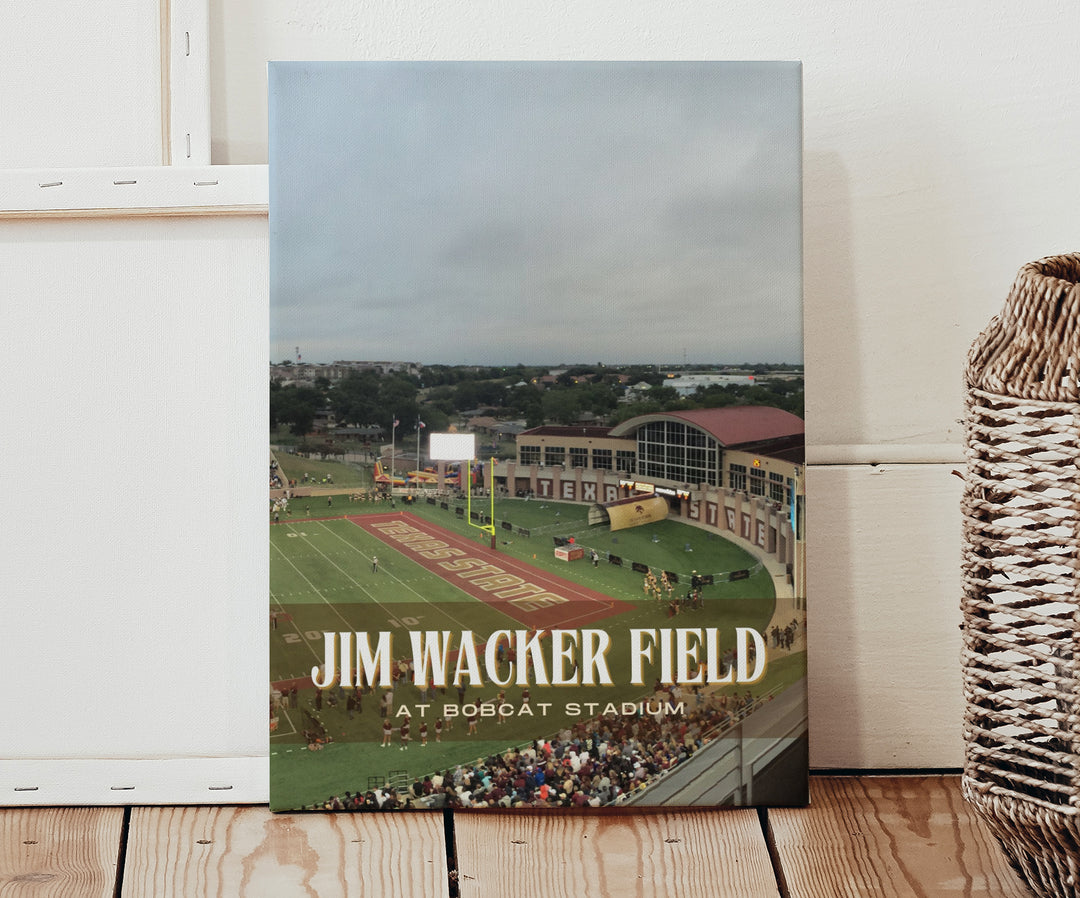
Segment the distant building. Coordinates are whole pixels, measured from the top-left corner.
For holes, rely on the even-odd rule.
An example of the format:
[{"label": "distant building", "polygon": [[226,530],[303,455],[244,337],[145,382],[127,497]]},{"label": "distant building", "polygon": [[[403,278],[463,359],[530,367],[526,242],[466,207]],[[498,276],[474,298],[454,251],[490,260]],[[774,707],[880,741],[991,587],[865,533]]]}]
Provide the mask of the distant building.
[{"label": "distant building", "polygon": [[333,410],[327,409],[322,409],[315,413],[312,430],[316,433],[325,433],[336,426],[336,416]]},{"label": "distant building", "polygon": [[383,439],[385,435],[385,429],[378,425],[369,425],[365,426],[352,426],[336,427],[333,432],[333,436],[341,438],[353,438],[361,440],[365,442],[375,442]]},{"label": "distant building", "polygon": [[380,375],[395,372],[417,375],[421,367],[418,362],[396,361],[337,361],[330,363],[308,363],[270,364],[270,381],[280,381],[283,385],[295,384],[310,385],[320,378],[324,378],[332,383],[345,377],[352,372],[374,371]]},{"label": "distant building", "polygon": [[755,382],[755,375],[715,374],[683,374],[673,376],[669,375],[661,386],[675,389],[680,397],[691,396],[698,388],[706,388],[710,386],[720,386],[739,385],[752,386]]},{"label": "distant building", "polygon": [[625,381],[621,381],[625,386],[624,392],[619,399],[620,402],[627,404],[640,401],[645,397],[649,390],[653,389],[653,385],[645,381],[640,381],[634,384],[629,384]]}]

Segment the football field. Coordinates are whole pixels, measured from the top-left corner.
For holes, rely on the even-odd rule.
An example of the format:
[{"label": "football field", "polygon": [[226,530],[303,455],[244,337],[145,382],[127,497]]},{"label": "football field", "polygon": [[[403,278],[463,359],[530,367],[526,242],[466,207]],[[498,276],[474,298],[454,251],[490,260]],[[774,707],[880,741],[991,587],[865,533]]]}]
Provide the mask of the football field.
[{"label": "football field", "polygon": [[[629,683],[628,633],[635,628],[719,628],[722,650],[733,648],[734,626],[764,629],[772,616],[775,600],[771,577],[742,549],[713,534],[670,520],[618,533],[586,524],[584,506],[504,500],[495,507],[496,545],[452,506],[420,502],[393,508],[340,499],[335,507],[318,508],[341,516],[288,518],[270,527],[270,682],[284,695],[271,736],[271,774],[275,807],[301,807],[348,789],[368,790],[375,781],[419,776],[558,732],[583,716],[596,716],[607,706],[642,702],[651,692],[657,666],[647,663],[645,684]],[[324,632],[392,633],[394,661],[411,658],[410,631],[450,632],[457,648],[461,632],[469,632],[480,648],[495,631],[531,633],[553,629],[602,628],[612,639],[604,657],[613,685],[536,685],[553,678],[554,657],[540,677],[532,670],[529,687],[465,675],[460,688],[418,688],[409,676],[395,683],[388,716],[379,709],[384,689],[326,689],[321,696],[311,682],[311,670],[324,662]],[[715,584],[704,586],[702,607],[681,606],[675,614],[671,601],[687,594],[693,573],[714,575]],[[672,589],[659,600],[643,590],[644,575],[634,564],[672,573]],[[568,562],[555,558],[553,536],[586,549],[585,558]],[[411,717],[411,741],[400,744],[398,727],[405,716]],[[383,728],[385,719],[393,721],[393,744],[383,749]],[[471,728],[464,719],[470,707],[481,709]],[[752,571],[746,578],[728,581],[731,571]],[[314,732],[319,734],[321,749],[308,750]],[[419,727],[427,724],[428,745],[421,745]],[[495,718],[497,704],[513,711]],[[440,740],[435,741],[435,723],[441,720]],[[452,675],[458,651],[449,660]]]}]

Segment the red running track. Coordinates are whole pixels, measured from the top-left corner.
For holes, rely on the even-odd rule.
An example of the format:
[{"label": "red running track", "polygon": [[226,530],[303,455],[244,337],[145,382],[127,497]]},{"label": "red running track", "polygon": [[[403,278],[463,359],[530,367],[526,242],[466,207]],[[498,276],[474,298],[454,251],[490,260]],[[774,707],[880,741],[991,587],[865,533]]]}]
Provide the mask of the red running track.
[{"label": "red running track", "polygon": [[531,629],[580,628],[633,608],[631,604],[530,566],[406,512],[346,517],[392,548],[479,601],[498,609],[516,621]]}]

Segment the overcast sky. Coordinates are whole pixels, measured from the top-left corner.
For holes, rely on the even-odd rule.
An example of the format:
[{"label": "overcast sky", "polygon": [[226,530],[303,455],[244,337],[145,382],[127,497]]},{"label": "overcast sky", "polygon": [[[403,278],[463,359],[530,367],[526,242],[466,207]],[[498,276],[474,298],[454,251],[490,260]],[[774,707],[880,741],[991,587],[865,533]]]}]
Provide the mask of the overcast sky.
[{"label": "overcast sky", "polygon": [[452,364],[802,362],[800,68],[793,63],[270,63],[270,175],[271,287],[270,358],[276,362],[301,353],[304,361],[399,360]]}]

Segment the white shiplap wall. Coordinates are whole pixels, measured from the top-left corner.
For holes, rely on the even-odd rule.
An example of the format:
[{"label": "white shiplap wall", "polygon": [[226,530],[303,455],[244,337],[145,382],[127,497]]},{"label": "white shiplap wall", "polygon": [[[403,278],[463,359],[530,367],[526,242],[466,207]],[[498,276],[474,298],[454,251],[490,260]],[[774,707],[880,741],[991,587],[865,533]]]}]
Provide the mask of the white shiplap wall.
[{"label": "white shiplap wall", "polygon": [[[961,763],[958,608],[961,373],[965,348],[1000,305],[1018,266],[1031,259],[1080,247],[1075,149],[1080,137],[1080,84],[1073,59],[1080,7],[1068,2],[838,2],[509,2],[505,4],[217,0],[208,7],[211,161],[230,165],[266,163],[265,63],[268,59],[483,58],[802,59],[804,66],[805,337],[808,386],[811,763],[826,767],[954,767]],[[1,803],[264,799],[265,578],[259,470],[251,481],[246,463],[262,446],[266,299],[266,220],[257,215],[162,218],[127,214],[122,218],[8,220],[0,223],[0,315],[5,321],[8,388],[0,396],[0,486],[8,507],[0,522],[6,627],[0,630],[4,720],[35,721],[0,731]],[[45,14],[19,10],[27,27],[0,69],[0,166],[156,165],[154,134],[126,156],[127,134],[162,128],[161,91],[126,88],[109,74],[139,59],[148,78],[159,77],[145,43],[156,27],[131,5],[113,0],[93,12],[75,6],[103,59],[38,40]],[[12,174],[0,172],[0,208],[24,208],[13,201]],[[185,546],[189,558],[155,552],[161,536]],[[31,713],[42,703],[64,708],[64,716]],[[251,185],[236,203],[266,201]],[[155,567],[139,569],[130,560],[150,554]],[[172,464],[178,441],[188,464]],[[41,47],[58,47],[50,64]]]}]

